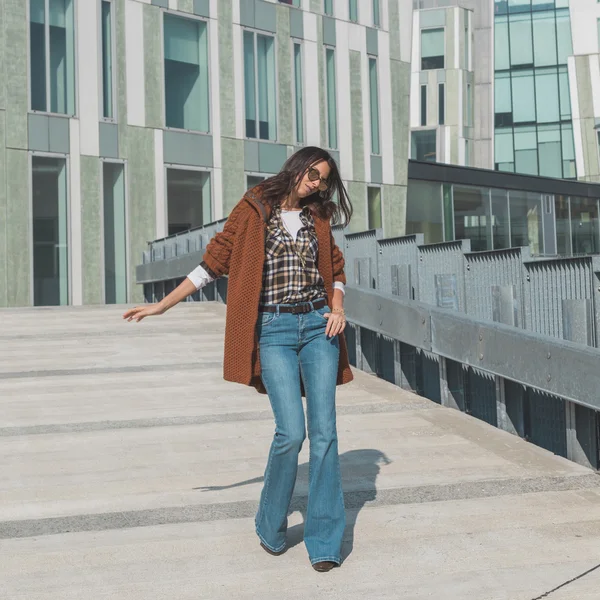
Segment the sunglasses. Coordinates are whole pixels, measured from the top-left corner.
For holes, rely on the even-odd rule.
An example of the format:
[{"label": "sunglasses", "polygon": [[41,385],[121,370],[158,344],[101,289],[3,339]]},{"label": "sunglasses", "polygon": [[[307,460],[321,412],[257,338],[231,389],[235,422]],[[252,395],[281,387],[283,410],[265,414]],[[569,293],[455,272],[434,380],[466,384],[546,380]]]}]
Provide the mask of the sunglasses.
[{"label": "sunglasses", "polygon": [[328,181],[320,176],[320,172],[315,168],[310,167],[307,173],[308,179],[311,181],[315,181],[320,180],[318,187],[319,191],[326,191],[329,185]]}]

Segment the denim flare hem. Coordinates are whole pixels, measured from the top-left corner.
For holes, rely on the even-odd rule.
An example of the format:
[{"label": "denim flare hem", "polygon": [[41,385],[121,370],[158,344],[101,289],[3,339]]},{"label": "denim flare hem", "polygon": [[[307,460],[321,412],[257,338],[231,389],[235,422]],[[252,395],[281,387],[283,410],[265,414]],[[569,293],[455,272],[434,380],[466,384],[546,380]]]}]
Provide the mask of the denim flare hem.
[{"label": "denim flare hem", "polygon": [[322,557],[314,559],[311,559],[311,565],[313,565],[319,562],[322,562],[327,561],[336,563],[337,566],[339,566],[343,563],[339,557],[334,557],[330,556],[328,557]]},{"label": "denim flare hem", "polygon": [[273,552],[281,552],[286,546],[286,542],[283,543],[279,548],[275,548],[270,545],[264,538],[256,528],[256,533],[259,538],[259,539],[263,545]]}]

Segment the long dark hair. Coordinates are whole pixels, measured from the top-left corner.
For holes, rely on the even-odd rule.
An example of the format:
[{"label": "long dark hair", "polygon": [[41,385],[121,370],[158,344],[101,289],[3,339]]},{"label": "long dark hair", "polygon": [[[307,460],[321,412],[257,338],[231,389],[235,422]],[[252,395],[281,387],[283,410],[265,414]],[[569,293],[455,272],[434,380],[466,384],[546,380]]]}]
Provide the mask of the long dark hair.
[{"label": "long dark hair", "polygon": [[[335,161],[327,151],[318,147],[309,146],[301,149],[289,157],[278,174],[266,180],[257,186],[256,190],[260,195],[262,202],[272,207],[280,204],[292,191],[309,168],[323,161],[327,162],[330,168],[330,173],[328,179],[328,190],[321,192],[317,191],[309,196],[301,200],[300,206],[309,206],[318,217],[332,221],[333,225],[339,224],[348,225],[353,212],[353,208],[344,185],[340,176],[338,167]],[[332,200],[337,196],[337,201]]]}]

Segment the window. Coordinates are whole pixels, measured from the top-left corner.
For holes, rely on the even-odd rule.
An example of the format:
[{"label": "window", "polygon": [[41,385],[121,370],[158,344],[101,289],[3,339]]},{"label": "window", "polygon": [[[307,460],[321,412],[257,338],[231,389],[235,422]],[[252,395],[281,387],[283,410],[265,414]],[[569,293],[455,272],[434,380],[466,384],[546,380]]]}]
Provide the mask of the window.
[{"label": "window", "polygon": [[107,119],[114,119],[114,84],[113,61],[113,5],[111,1],[103,0],[101,4],[102,69],[102,87],[103,117]]},{"label": "window", "polygon": [[327,116],[328,130],[328,147],[334,149],[338,147],[337,136],[337,111],[336,88],[335,51],[331,48],[326,48],[325,52],[326,92]]},{"label": "window", "polygon": [[427,29],[421,30],[421,70],[439,69],[443,69],[445,65],[444,53],[445,40],[445,36],[443,27],[438,29]]},{"label": "window", "polygon": [[174,128],[205,132],[209,132],[209,109],[207,24],[203,21],[178,17],[168,14],[164,14],[164,54],[166,126]]},{"label": "window", "polygon": [[598,210],[598,203],[597,199],[572,197],[570,199],[571,223],[571,234],[573,254],[597,254],[600,250]]},{"label": "window", "polygon": [[465,13],[465,19],[467,19],[465,23],[465,28],[464,32],[465,36],[464,43],[464,65],[465,70],[469,70],[470,62],[470,41],[468,19],[468,17]]},{"label": "window", "polygon": [[381,25],[380,0],[373,0],[372,8],[373,12],[373,23],[374,27],[380,27]]},{"label": "window", "polygon": [[259,184],[267,178],[265,176],[257,175],[247,175],[246,178],[247,189],[250,189],[254,187]]},{"label": "window", "polygon": [[420,90],[420,126],[427,126],[427,85],[421,85]]},{"label": "window", "polygon": [[430,162],[436,162],[436,130],[421,130],[417,131],[413,131],[411,135],[411,158],[414,160]]},{"label": "window", "polygon": [[286,4],[298,7],[300,6],[300,0],[278,0],[280,4],[281,3]]},{"label": "window", "polygon": [[181,169],[167,168],[168,235],[171,235],[189,230],[189,229],[201,226],[212,221],[212,214],[210,180],[209,172]]},{"label": "window", "polygon": [[468,82],[466,88],[467,91],[466,96],[467,94],[466,103],[466,126],[471,127],[473,126],[473,110],[472,85]]},{"label": "window", "polygon": [[333,0],[324,0],[324,6],[323,11],[324,9],[324,14],[329,16],[333,16]]},{"label": "window", "polygon": [[72,0],[30,0],[30,74],[31,110],[71,115],[75,114],[74,19]]},{"label": "window", "polygon": [[441,82],[438,86],[438,122],[441,126],[445,124],[445,84]]},{"label": "window", "polygon": [[377,59],[369,57],[369,73],[370,95],[370,110],[371,132],[371,150],[372,154],[380,154],[379,111],[378,84]]},{"label": "window", "polygon": [[511,247],[522,247],[529,246],[532,253],[536,255],[543,254],[544,250],[543,245],[543,236],[541,206],[541,195],[537,193],[510,190],[509,195],[511,242]]},{"label": "window", "polygon": [[463,187],[455,185],[453,189],[454,217],[454,225],[455,239],[470,239],[472,252],[492,250],[492,220],[490,216],[490,190],[485,188],[471,187]]},{"label": "window", "polygon": [[245,99],[246,137],[270,140],[276,140],[276,100],[275,77],[275,53],[273,37],[259,34],[245,30],[244,35],[244,81]]},{"label": "window", "polygon": [[119,163],[103,162],[103,177],[104,255],[105,303],[110,304],[119,304],[127,302],[127,278],[125,188],[124,165]]},{"label": "window", "polygon": [[298,43],[293,43],[294,61],[294,99],[296,138],[296,142],[299,144],[304,144],[304,129],[303,112],[304,108],[303,95],[302,58],[302,46]]},{"label": "window", "polygon": [[444,238],[442,207],[442,184],[409,179],[408,183],[406,215],[406,234],[423,233],[425,244],[443,242]]},{"label": "window", "polygon": [[368,229],[378,229],[382,227],[382,218],[381,195],[381,187],[367,187],[368,195]]},{"label": "window", "polygon": [[68,216],[66,159],[56,158],[32,156],[32,206],[34,306],[68,305]]},{"label": "window", "polygon": [[349,0],[349,20],[353,22],[358,22],[358,0]]}]

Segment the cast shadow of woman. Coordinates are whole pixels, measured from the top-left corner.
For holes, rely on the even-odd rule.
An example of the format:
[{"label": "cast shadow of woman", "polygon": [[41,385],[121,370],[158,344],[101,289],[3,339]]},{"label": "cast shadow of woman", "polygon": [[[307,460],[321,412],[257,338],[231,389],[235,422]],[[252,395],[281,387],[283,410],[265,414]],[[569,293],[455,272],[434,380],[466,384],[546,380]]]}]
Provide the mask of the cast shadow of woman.
[{"label": "cast shadow of woman", "polygon": [[[347,522],[342,550],[342,560],[346,559],[352,552],[354,544],[354,532],[359,513],[367,502],[375,501],[377,494],[376,481],[380,471],[380,467],[391,463],[390,459],[381,451],[373,449],[362,449],[349,451],[340,455],[340,463],[343,483]],[[302,516],[302,523],[289,528],[287,534],[287,543],[288,549],[302,543],[307,502],[308,484],[308,463],[301,463],[298,468],[298,473],[294,493],[288,515],[298,510]],[[195,490],[210,491],[218,491],[263,482],[265,477],[261,476],[224,486],[209,486],[194,488]]]}]

